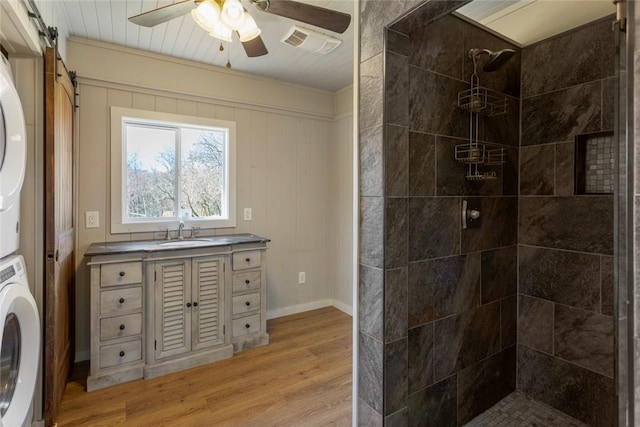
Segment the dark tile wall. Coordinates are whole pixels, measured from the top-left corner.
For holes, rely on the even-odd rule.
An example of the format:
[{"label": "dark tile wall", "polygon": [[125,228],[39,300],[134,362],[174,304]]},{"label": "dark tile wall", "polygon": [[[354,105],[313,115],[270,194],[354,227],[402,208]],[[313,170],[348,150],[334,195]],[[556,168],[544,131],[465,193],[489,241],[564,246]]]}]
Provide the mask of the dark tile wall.
[{"label": "dark tile wall", "polygon": [[518,345],[518,388],[526,391],[529,396],[557,408],[591,426],[615,426],[614,412],[615,402],[615,390],[614,381],[607,377],[556,357],[530,348],[524,345]]},{"label": "dark tile wall", "polygon": [[579,134],[613,129],[615,48],[610,18],[522,49],[522,129],[520,154],[519,247],[518,388],[531,397],[555,407],[593,426],[615,426],[613,286],[613,196],[574,196],[573,137]]},{"label": "dark tile wall", "polygon": [[[410,190],[424,194],[434,194],[434,182],[424,178],[419,181],[410,181],[408,154],[410,145],[425,157],[424,161],[428,162],[434,149],[433,145],[411,137],[407,127],[409,116],[408,103],[386,95],[407,93],[409,81],[409,67],[405,59],[409,51],[408,37],[400,32],[391,35],[387,44],[396,47],[397,57],[384,62],[385,27],[421,4],[425,0],[397,0],[390,2],[375,0],[364,0],[360,2],[359,148],[359,279],[358,382],[358,424],[364,426],[380,426],[385,423],[384,415],[397,408],[403,408],[388,417],[386,425],[407,425],[407,393],[398,392],[407,388],[408,376],[407,294],[408,254],[407,248],[408,204],[405,197]],[[430,20],[443,13],[447,13],[463,2],[436,1],[419,8],[420,20]],[[384,79],[384,65],[393,70],[396,79]],[[421,170],[423,166],[417,155],[411,168]],[[385,381],[384,371],[389,372],[398,381]],[[384,115],[396,126],[384,126]],[[396,199],[389,197],[397,195],[404,197]]]},{"label": "dark tile wall", "polygon": [[[367,0],[360,1],[360,237],[359,424],[369,426],[460,425],[489,407],[516,387],[593,425],[612,425],[614,386],[611,378],[613,293],[612,199],[600,196],[573,196],[573,136],[577,133],[612,129],[614,123],[613,106],[615,89],[609,23],[586,28],[538,44],[518,53],[500,72],[481,75],[481,84],[508,95],[510,113],[482,121],[481,139],[505,145],[508,161],[496,171],[499,180],[473,184],[464,179],[465,166],[453,161],[453,147],[467,138],[468,118],[455,108],[455,95],[469,84],[470,66],[466,53],[472,46],[500,50],[509,44],[447,14],[467,1]],[[480,202],[484,222],[479,230],[460,229],[460,205],[464,198]],[[516,295],[518,270],[524,291]],[[548,52],[558,49],[551,62]]]},{"label": "dark tile wall", "polygon": [[[387,313],[406,315],[405,320],[389,315],[384,320],[386,330],[384,384],[384,416],[387,425],[460,425],[482,412],[515,389],[516,379],[517,303],[517,182],[520,74],[520,54],[516,55],[504,69],[492,74],[480,72],[480,79],[509,98],[510,114],[481,121],[481,137],[486,141],[502,144],[508,148],[509,163],[496,169],[498,180],[473,183],[464,178],[468,167],[454,160],[455,146],[467,142],[469,127],[469,114],[456,106],[458,93],[468,88],[471,72],[468,51],[475,47],[497,50],[514,46],[451,15],[443,15],[432,21],[422,21],[413,17],[425,13],[420,10],[393,25],[388,31],[385,58],[385,99],[384,164],[385,176],[384,265],[388,273],[384,288]],[[461,224],[462,200],[474,203],[483,214],[480,228],[463,230]]]}]

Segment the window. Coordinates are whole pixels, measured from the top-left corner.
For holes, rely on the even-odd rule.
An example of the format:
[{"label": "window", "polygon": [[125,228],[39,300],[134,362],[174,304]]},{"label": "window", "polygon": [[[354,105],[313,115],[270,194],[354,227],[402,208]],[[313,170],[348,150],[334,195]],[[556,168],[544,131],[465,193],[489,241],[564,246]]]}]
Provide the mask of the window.
[{"label": "window", "polygon": [[187,228],[194,226],[205,228],[235,227],[235,122],[112,107],[111,113],[112,163],[111,228],[113,233],[164,230],[177,227],[179,221],[184,221]]}]

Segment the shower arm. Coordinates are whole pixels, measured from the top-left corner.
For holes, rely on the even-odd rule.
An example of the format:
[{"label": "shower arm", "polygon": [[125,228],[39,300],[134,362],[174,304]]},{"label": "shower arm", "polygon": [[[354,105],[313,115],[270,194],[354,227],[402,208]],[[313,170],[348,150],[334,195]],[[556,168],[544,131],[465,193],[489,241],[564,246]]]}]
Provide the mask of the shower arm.
[{"label": "shower arm", "polygon": [[486,49],[485,49],[474,48],[469,51],[469,57],[475,61],[476,61],[478,56],[485,54],[490,56],[493,52],[492,50]]}]

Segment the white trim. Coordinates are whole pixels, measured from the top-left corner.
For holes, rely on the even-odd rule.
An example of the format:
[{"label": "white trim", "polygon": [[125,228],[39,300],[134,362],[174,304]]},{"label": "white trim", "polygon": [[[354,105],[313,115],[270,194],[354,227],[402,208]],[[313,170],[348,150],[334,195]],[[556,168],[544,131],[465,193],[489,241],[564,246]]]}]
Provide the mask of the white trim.
[{"label": "white trim", "polygon": [[320,300],[281,308],[271,310],[267,310],[267,320],[272,319],[313,310],[330,306],[332,306],[333,300],[329,299]]},{"label": "white trim", "polygon": [[337,96],[346,92],[352,91],[354,86],[353,83],[349,83],[348,85],[342,88],[335,91],[333,95]]},{"label": "white trim", "polygon": [[227,177],[226,181],[228,197],[228,205],[226,218],[220,219],[182,219],[187,229],[196,226],[204,228],[230,228],[236,226],[236,122],[222,120],[152,111],[134,109],[111,106],[110,117],[111,140],[110,144],[111,156],[111,191],[110,195],[111,203],[111,219],[110,230],[112,234],[140,232],[149,232],[165,230],[169,227],[176,230],[181,218],[172,218],[168,220],[154,220],[146,222],[124,222],[122,191],[125,171],[123,169],[124,158],[122,142],[123,130],[123,121],[124,117],[153,121],[178,123],[200,126],[222,127],[228,129]]},{"label": "white trim", "polygon": [[334,121],[337,121],[348,118],[353,117],[353,112],[349,111],[351,112],[347,112],[339,114],[334,117]]},{"label": "white trim", "polygon": [[262,105],[234,100],[230,100],[216,97],[198,96],[180,91],[154,88],[118,82],[97,78],[86,77],[78,76],[77,80],[80,85],[84,85],[110,89],[114,89],[155,96],[170,97],[198,102],[211,103],[218,105],[255,111],[270,113],[276,112],[297,117],[308,118],[319,120],[333,121],[336,118],[332,115],[322,114],[293,109],[285,108],[277,106]]},{"label": "white trim", "polygon": [[356,427],[359,423],[358,414],[358,390],[359,386],[358,379],[359,353],[359,326],[358,322],[359,314],[358,310],[359,304],[358,280],[359,268],[359,185],[359,100],[360,46],[360,0],[355,0],[353,8],[354,35],[353,68],[353,142],[353,209],[352,245],[353,249],[352,260],[353,287],[352,342],[352,425]]},{"label": "white trim", "polygon": [[268,320],[318,309],[328,307],[333,307],[351,316],[352,312],[351,307],[344,303],[343,302],[331,299],[323,299],[317,301],[284,307],[272,310],[267,310],[267,318]]},{"label": "white trim", "polygon": [[353,306],[344,303],[344,302],[336,300],[332,300],[332,306],[341,311],[351,316],[353,315]]}]

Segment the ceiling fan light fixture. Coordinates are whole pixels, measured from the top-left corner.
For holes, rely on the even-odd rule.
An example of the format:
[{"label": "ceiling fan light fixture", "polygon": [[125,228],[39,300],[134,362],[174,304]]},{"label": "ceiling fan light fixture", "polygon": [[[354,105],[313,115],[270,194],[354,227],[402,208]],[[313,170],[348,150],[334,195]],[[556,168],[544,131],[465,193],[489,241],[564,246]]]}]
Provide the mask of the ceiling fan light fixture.
[{"label": "ceiling fan light fixture", "polygon": [[224,23],[233,30],[239,30],[243,25],[245,21],[248,14],[246,14],[242,5],[239,0],[225,0],[222,7],[221,18]]},{"label": "ceiling fan light fixture", "polygon": [[246,42],[254,39],[259,36],[261,32],[252,16],[246,13],[246,18],[244,23],[242,27],[238,29],[239,36],[240,42]]},{"label": "ceiling fan light fixture", "polygon": [[228,27],[221,21],[219,21],[214,24],[213,29],[209,33],[209,35],[220,40],[228,42],[232,42],[232,30]]},{"label": "ceiling fan light fixture", "polygon": [[219,4],[214,0],[205,0],[199,4],[197,8],[193,9],[191,12],[192,17],[197,24],[206,31],[209,32],[213,31],[214,26],[219,20],[220,14],[221,12]]}]

